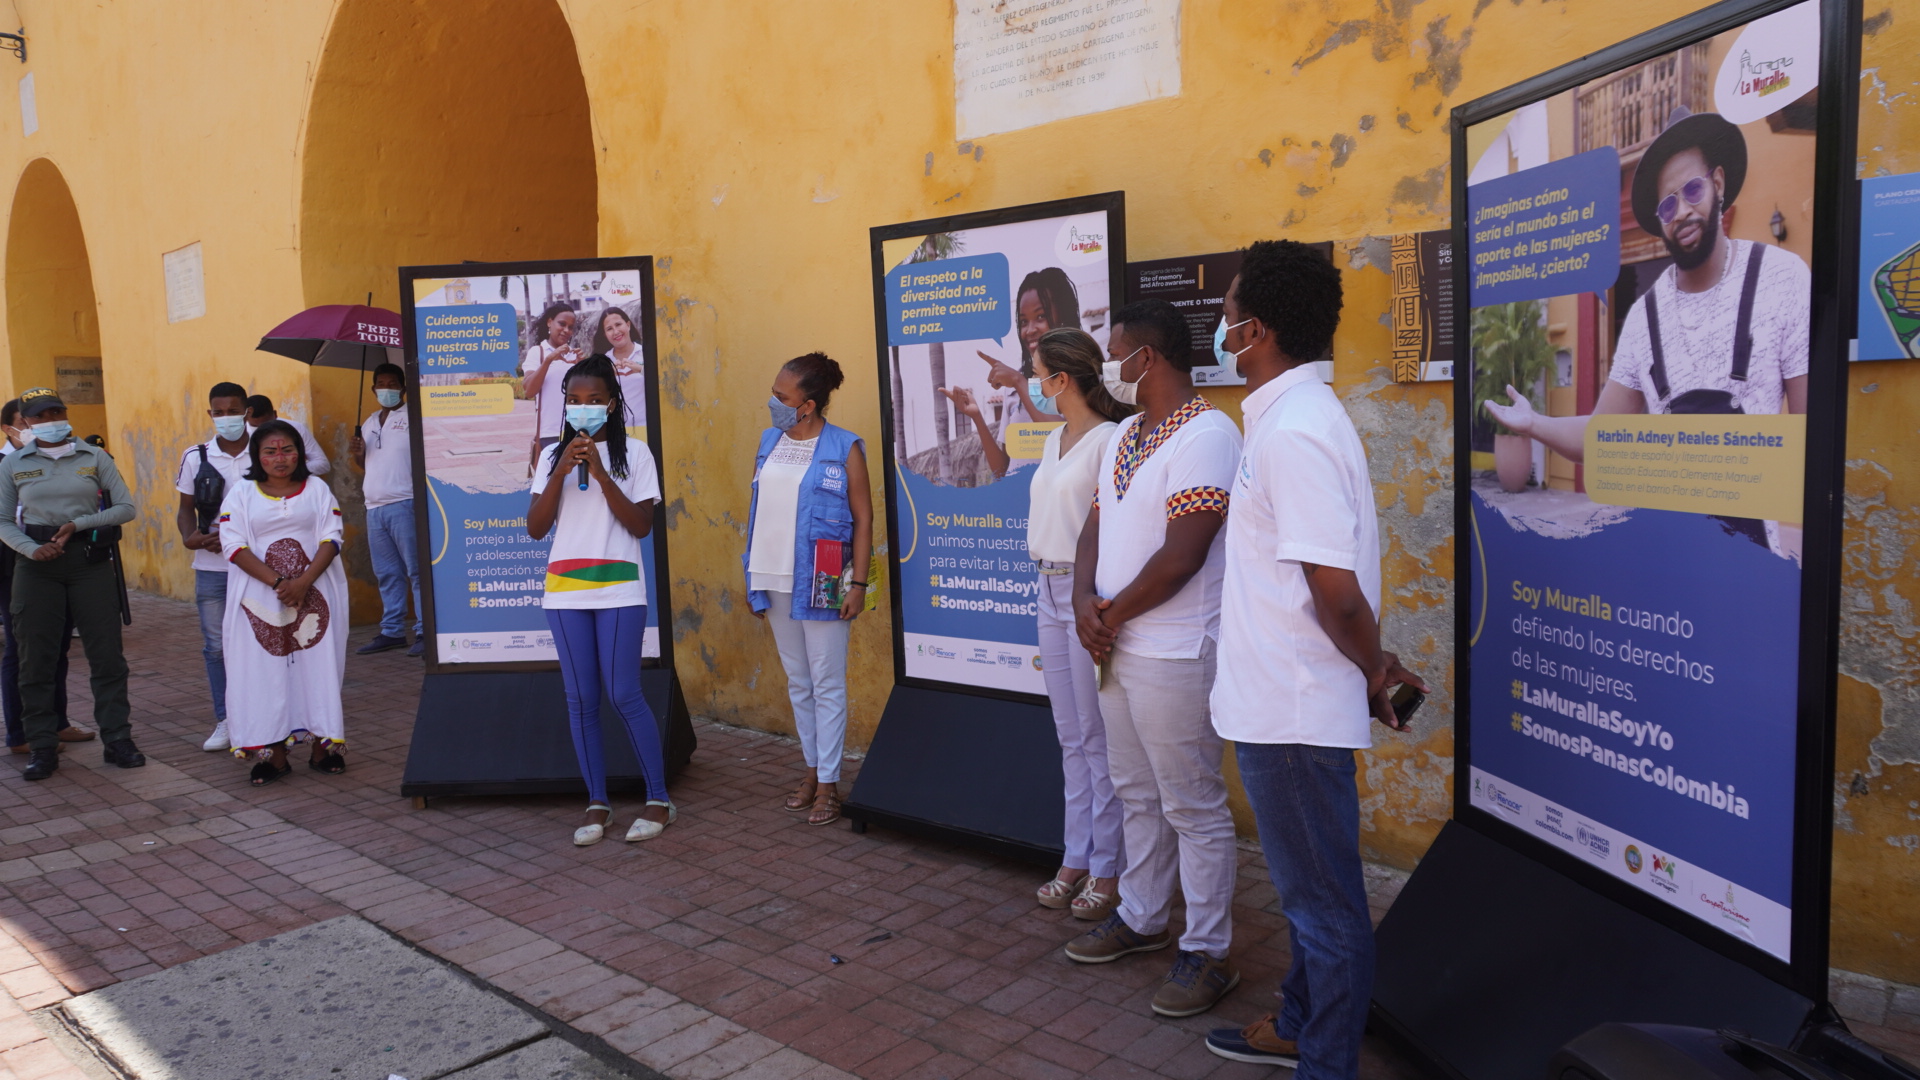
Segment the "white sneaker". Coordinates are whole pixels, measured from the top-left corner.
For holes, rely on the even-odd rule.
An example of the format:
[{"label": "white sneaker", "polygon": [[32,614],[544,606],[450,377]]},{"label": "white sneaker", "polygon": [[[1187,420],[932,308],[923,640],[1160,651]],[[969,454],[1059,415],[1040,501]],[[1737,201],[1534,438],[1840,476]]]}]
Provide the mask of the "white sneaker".
[{"label": "white sneaker", "polygon": [[231,745],[228,729],[228,724],[226,720],[220,720],[210,735],[202,745],[203,751],[213,752],[226,750],[230,749]]}]

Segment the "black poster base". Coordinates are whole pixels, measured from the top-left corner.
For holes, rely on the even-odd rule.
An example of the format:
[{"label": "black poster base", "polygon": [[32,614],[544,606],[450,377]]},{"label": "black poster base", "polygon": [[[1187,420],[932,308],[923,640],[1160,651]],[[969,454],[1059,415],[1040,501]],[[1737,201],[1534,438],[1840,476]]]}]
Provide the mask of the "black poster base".
[{"label": "black poster base", "polygon": [[1736,1029],[1776,1045],[1789,1045],[1815,1010],[1816,1004],[1763,975],[1574,882],[1466,825],[1449,821],[1378,928],[1374,1016],[1447,1074],[1472,1080],[1540,1080],[1557,1048],[1605,1021]]},{"label": "black poster base", "polygon": [[[558,671],[499,673],[446,673],[426,675],[401,789],[402,796],[537,794],[581,794],[585,791],[571,738],[561,675]],[[671,668],[648,668],[641,671],[643,692],[660,726],[668,777],[676,776],[691,758],[696,741],[676,674]],[[612,702],[602,699],[601,724],[610,792],[645,791],[643,772]]]},{"label": "black poster base", "polygon": [[1045,863],[1057,862],[1063,850],[1064,793],[1061,754],[1049,708],[951,692],[895,685],[843,813],[861,830],[867,823],[926,835],[1010,857]]}]

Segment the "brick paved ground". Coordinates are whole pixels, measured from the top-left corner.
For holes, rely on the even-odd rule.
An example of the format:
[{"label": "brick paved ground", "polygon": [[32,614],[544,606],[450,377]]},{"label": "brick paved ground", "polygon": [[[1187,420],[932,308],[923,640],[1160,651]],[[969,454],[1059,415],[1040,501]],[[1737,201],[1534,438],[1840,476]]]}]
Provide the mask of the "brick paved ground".
[{"label": "brick paved ground", "polygon": [[[66,997],[343,913],[358,913],[652,1067],[684,1080],[864,1077],[1262,1077],[1275,1071],[1220,1061],[1200,1045],[1207,1027],[1243,1023],[1264,1011],[1287,960],[1285,932],[1256,850],[1243,850],[1234,944],[1247,981],[1214,1014],[1174,1023],[1146,1008],[1170,952],[1090,969],[1068,963],[1057,951],[1081,926],[1030,901],[1045,871],[887,832],[808,828],[776,805],[797,777],[792,742],[715,724],[698,724],[701,748],[673,791],[682,817],[657,842],[571,847],[580,798],[446,799],[421,812],[397,795],[419,686],[419,663],[398,652],[348,660],[349,773],[336,778],[301,770],[269,789],[251,789],[239,762],[197,749],[211,722],[190,605],[137,594],[130,645],[136,725],[150,765],[130,772],[101,766],[97,742],[76,747],[55,779],[38,784],[0,778],[0,989],[0,1078],[79,1077],[25,1014]],[[1385,1048],[1370,1046],[1364,1076],[1416,1076]],[[84,701],[84,663],[75,663],[75,705]],[[1902,1022],[1896,1006],[1877,1020]]]}]

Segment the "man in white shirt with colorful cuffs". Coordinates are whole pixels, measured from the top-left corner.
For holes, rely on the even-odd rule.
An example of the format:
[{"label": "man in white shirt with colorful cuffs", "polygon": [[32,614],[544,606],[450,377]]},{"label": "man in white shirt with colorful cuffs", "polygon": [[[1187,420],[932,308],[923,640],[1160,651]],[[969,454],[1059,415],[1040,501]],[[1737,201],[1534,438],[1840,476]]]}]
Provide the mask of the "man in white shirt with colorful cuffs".
[{"label": "man in white shirt with colorful cuffs", "polygon": [[1067,945],[1069,959],[1092,964],[1166,947],[1176,873],[1187,907],[1175,965],[1151,1002],[1156,1014],[1178,1017],[1204,1013],[1237,984],[1240,975],[1230,962],[1231,907],[1237,864],[1235,833],[1221,771],[1223,744],[1208,722],[1208,700],[1214,676],[1223,570],[1223,523],[1241,439],[1234,422],[1193,391],[1189,330],[1181,313],[1162,300],[1124,306],[1114,317],[1103,381],[1116,400],[1142,408],[1115,430],[1103,454],[1098,491],[1076,553],[1074,601],[1078,638],[1102,667],[1099,696],[1108,738],[1108,764],[1114,791],[1122,803],[1126,866],[1119,879],[1119,907],[1103,924]]},{"label": "man in white shirt with colorful cuffs", "polygon": [[1231,742],[1289,930],[1292,962],[1281,988],[1282,1008],[1242,1029],[1217,1029],[1207,1039],[1210,1051],[1233,1060],[1295,1066],[1298,1080],[1356,1077],[1374,970],[1373,935],[1360,861],[1355,751],[1369,747],[1373,718],[1399,730],[1387,689],[1402,682],[1425,686],[1379,646],[1381,571],[1376,511],[1364,447],[1339,398],[1315,373],[1312,360],[1328,350],[1343,305],[1340,274],[1319,252],[1293,241],[1261,241],[1248,248],[1225,300],[1223,366],[1237,364],[1247,379],[1245,444],[1232,485],[1217,675],[1211,695],[1212,726]]},{"label": "man in white shirt with colorful cuffs", "polygon": [[355,652],[364,655],[406,646],[408,597],[412,599],[414,640],[408,655],[424,655],[421,590],[413,499],[414,490],[411,451],[411,409],[406,403],[404,371],[397,365],[384,362],[373,371],[373,388],[379,407],[350,438],[349,450],[354,466],[364,472],[363,490],[369,550],[382,601],[382,620],[376,637]]}]

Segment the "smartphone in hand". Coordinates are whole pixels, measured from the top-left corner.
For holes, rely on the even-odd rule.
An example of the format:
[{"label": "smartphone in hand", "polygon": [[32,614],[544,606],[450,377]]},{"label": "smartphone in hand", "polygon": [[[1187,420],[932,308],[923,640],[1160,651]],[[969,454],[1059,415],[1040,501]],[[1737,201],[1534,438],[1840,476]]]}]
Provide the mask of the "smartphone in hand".
[{"label": "smartphone in hand", "polygon": [[1391,706],[1398,724],[1402,730],[1406,728],[1412,715],[1426,699],[1426,693],[1409,683],[1402,683],[1391,699]]}]

